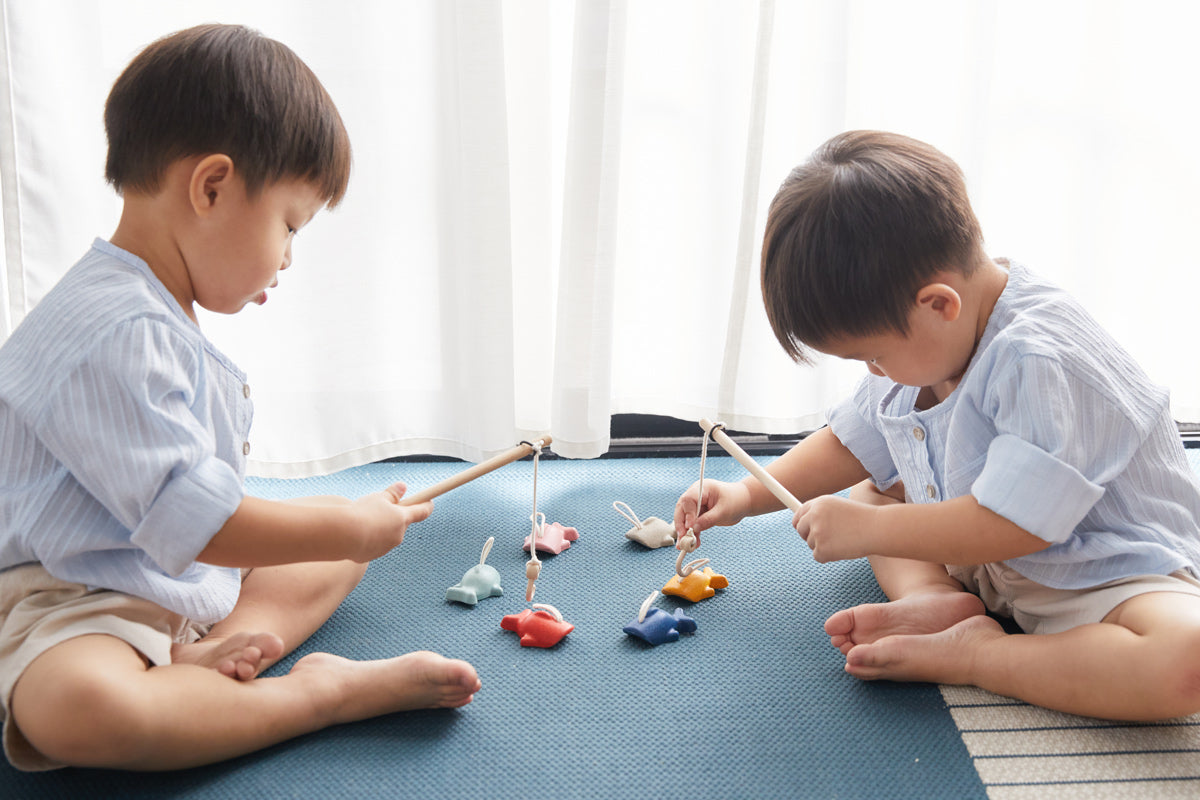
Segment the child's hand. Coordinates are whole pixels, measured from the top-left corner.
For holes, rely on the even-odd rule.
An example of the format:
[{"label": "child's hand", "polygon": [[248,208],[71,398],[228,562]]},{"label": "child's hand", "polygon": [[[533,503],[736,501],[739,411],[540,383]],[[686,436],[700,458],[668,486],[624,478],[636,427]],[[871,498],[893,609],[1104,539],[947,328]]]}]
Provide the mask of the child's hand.
[{"label": "child's hand", "polygon": [[729,483],[707,479],[704,483],[704,497],[698,502],[697,494],[699,481],[691,486],[679,499],[675,508],[674,519],[675,531],[682,536],[690,528],[695,534],[717,525],[726,526],[733,525],[745,518],[749,504],[749,490],[742,482]]},{"label": "child's hand", "polygon": [[826,495],[803,504],[793,518],[793,526],[811,549],[815,560],[820,563],[858,558],[871,554],[871,549],[866,545],[870,540],[872,528],[876,515],[877,507],[832,495]]},{"label": "child's hand", "polygon": [[353,503],[353,508],[361,522],[361,548],[353,560],[364,563],[384,555],[403,541],[408,525],[428,519],[433,510],[433,504],[429,501],[410,506],[398,505],[406,492],[406,484],[398,482],[383,490],[363,497]]}]

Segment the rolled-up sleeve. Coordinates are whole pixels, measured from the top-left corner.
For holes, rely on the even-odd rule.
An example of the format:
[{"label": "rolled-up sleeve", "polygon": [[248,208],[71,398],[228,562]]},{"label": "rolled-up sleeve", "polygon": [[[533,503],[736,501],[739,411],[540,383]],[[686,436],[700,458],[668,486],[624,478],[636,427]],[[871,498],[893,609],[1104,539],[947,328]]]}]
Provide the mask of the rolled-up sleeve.
[{"label": "rolled-up sleeve", "polygon": [[131,542],[141,548],[170,575],[179,576],[192,564],[214,535],[236,510],[243,497],[241,482],[230,466],[215,458],[209,458],[197,464],[190,470],[169,480],[131,534]]},{"label": "rolled-up sleeve", "polygon": [[1002,516],[1032,534],[1052,543],[1066,542],[1079,523],[1104,494],[1104,488],[1090,481],[1076,469],[1034,445],[1014,435],[1000,435],[990,443],[984,468],[972,485],[972,494],[981,505]]},{"label": "rolled-up sleeve", "polygon": [[862,380],[851,396],[827,412],[827,419],[830,429],[842,444],[855,456],[870,475],[873,482],[882,490],[886,490],[899,479],[899,474],[884,435],[869,421],[875,402],[870,379]]}]

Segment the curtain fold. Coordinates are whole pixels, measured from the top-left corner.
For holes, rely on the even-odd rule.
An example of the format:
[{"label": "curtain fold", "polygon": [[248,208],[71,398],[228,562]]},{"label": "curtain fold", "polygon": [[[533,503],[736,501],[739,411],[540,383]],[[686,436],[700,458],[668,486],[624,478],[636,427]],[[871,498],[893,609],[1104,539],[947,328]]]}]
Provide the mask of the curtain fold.
[{"label": "curtain fold", "polygon": [[718,419],[737,429],[785,433],[813,428],[862,373],[861,365],[832,361],[801,369],[787,360],[767,327],[758,288],[758,259],[767,206],[784,175],[827,137],[851,127],[892,129],[933,143],[961,163],[992,254],[1018,259],[1077,294],[1172,394],[1177,419],[1200,421],[1200,372],[1191,367],[1191,303],[1200,293],[1200,264],[1190,233],[1200,215],[1200,151],[1190,142],[1200,113],[1190,99],[1200,56],[1190,42],[1200,8],[1161,0],[1091,2],[818,0],[783,2],[575,0],[359,0],[334,6],[319,0],[212,0],[202,8],[144,0],[74,0],[71,15],[43,0],[0,0],[0,175],[5,263],[0,275],[0,337],[5,336],[91,243],[114,230],[121,204],[104,182],[103,103],[113,79],[142,45],[173,30],[213,20],[246,24],[291,46],[322,79],[343,113],[356,154],[347,200],[303,230],[269,304],[228,317],[202,314],[201,328],[249,374],[256,407],[250,470],[271,477],[316,474],[391,456],[426,453],[479,460],[547,430],[561,455],[593,458],[608,449],[611,414],[636,413]]},{"label": "curtain fold", "polygon": [[774,16],[774,1],[762,0],[759,4],[749,118],[747,127],[740,214],[726,337],[722,363],[715,418],[729,422],[735,429],[740,427],[738,391],[743,385],[740,374],[740,366],[746,339],[747,310],[756,299],[759,260],[756,256],[760,239],[758,232],[759,199],[763,185],[762,165]]},{"label": "curtain fold", "polygon": [[571,71],[570,111],[568,120],[557,323],[554,332],[555,347],[551,425],[555,439],[554,450],[568,457],[596,457],[608,449],[612,389],[614,276],[622,112],[625,30],[625,3],[621,0],[601,0],[577,5]]}]

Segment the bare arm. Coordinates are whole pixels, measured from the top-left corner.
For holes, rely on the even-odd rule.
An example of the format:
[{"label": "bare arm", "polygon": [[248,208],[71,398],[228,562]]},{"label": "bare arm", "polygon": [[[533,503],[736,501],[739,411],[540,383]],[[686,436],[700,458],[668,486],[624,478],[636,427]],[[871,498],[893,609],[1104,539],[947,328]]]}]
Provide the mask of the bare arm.
[{"label": "bare arm", "polygon": [[[868,473],[859,461],[841,442],[827,426],[808,435],[789,451],[766,467],[767,471],[802,502],[817,497],[842,491],[869,477]],[[779,510],[784,506],[754,477],[747,477],[742,480],[750,492],[750,503],[746,516],[761,514]]]},{"label": "bare arm", "polygon": [[[766,471],[774,477],[791,493],[802,501],[845,489],[868,477],[867,471],[848,449],[844,447],[827,426],[807,436],[789,451],[766,467]],[[675,527],[680,534],[692,527],[695,533],[717,525],[733,525],[746,517],[783,509],[783,504],[752,476],[748,476],[739,483],[704,481],[704,498],[698,504],[695,484],[680,497],[675,510]]]},{"label": "bare arm", "polygon": [[427,502],[409,506],[398,505],[406,489],[399,483],[350,503],[322,505],[283,503],[247,496],[196,559],[201,562],[219,566],[256,567],[309,561],[352,560],[362,563],[383,555],[402,541],[408,525],[426,519],[432,511],[432,504]]},{"label": "bare arm", "polygon": [[807,503],[794,518],[795,527],[812,549],[816,561],[823,562],[875,555],[899,557],[937,563],[960,564],[979,564],[1019,557],[1045,549],[1050,543],[1030,533],[1003,517],[980,505],[972,495],[965,495],[952,500],[927,504],[898,503],[885,506],[868,505],[836,497],[822,497]]}]

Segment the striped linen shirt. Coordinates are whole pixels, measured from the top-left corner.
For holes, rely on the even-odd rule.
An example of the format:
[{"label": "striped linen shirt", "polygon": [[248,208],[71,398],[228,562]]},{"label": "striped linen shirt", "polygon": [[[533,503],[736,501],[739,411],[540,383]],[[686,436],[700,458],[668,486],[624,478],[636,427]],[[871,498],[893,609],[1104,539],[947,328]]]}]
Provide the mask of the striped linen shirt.
[{"label": "striped linen shirt", "polygon": [[194,560],[239,505],[252,410],[244,374],[212,345],[142,260],[98,238],[91,249],[34,308],[0,349],[0,569],[37,561],[56,578],[140,596],[201,623],[217,621],[231,612],[240,591],[240,570],[200,564]]},{"label": "striped linen shirt", "polygon": [[940,404],[922,411],[914,410],[920,388],[898,385],[884,377],[867,376],[848,399],[829,411],[830,430],[855,454],[881,489],[902,480],[909,503],[930,503],[972,494],[980,504],[1052,544],[1046,550],[1004,562],[1027,578],[1054,588],[1079,589],[1138,574],[1165,574],[1184,568],[1200,572],[1200,486],[1187,462],[1165,389],[1152,383],[1133,359],[1066,293],[1015,263],[1009,265],[1009,281],[991,314],[972,361],[956,389]]}]

